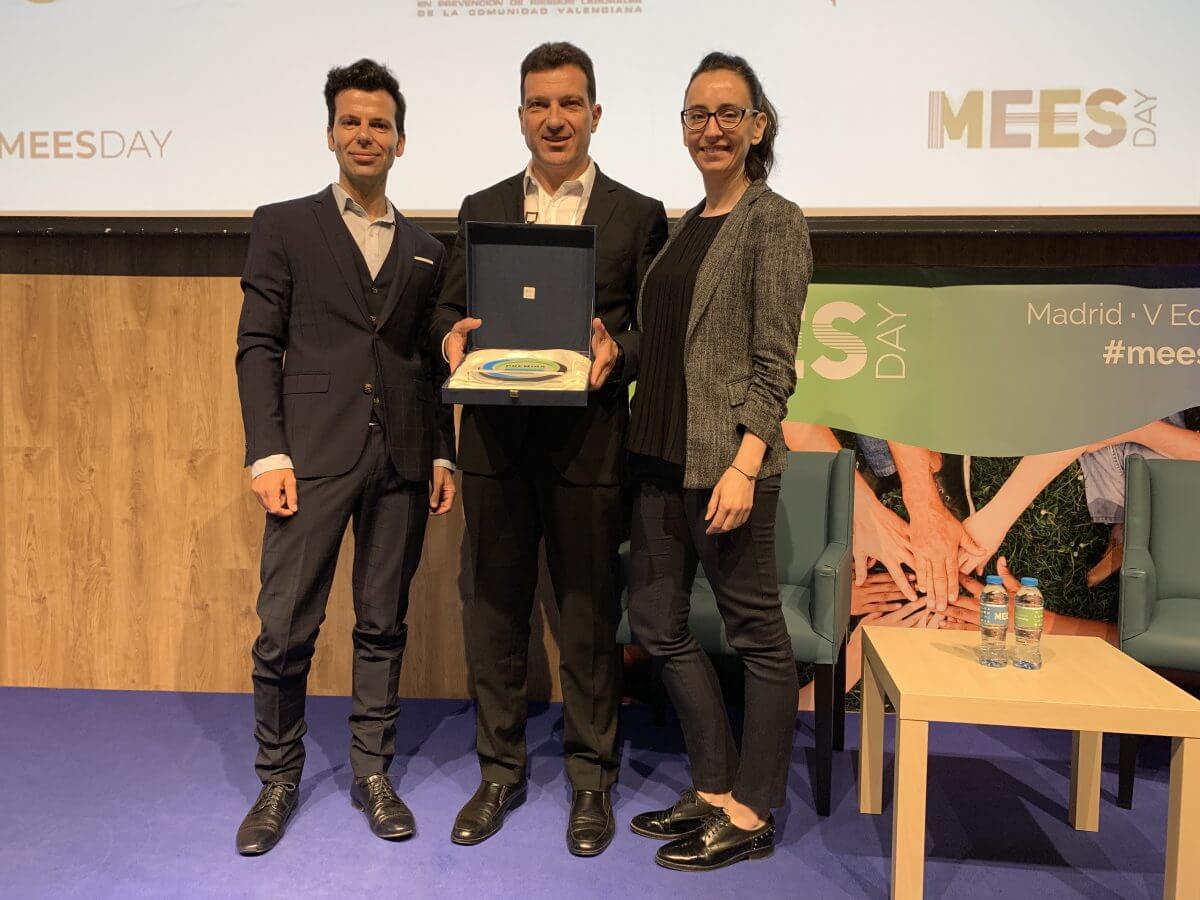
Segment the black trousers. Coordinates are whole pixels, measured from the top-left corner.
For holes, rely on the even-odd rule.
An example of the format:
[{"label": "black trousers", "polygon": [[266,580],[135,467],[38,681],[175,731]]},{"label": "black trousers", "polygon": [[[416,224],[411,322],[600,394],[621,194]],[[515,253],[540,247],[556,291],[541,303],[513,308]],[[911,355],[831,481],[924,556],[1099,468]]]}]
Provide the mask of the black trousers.
[{"label": "black trousers", "polygon": [[[728,534],[706,535],[705,514],[712,490],[682,489],[682,467],[642,460],[635,468],[639,479],[632,525],[629,612],[634,639],[654,657],[682,727],[696,789],[710,793],[732,792],[737,800],[761,814],[784,803],[798,698],[796,667],[779,600],[775,556],[775,526],[780,480],[779,475],[757,481],[749,520]],[[713,666],[688,628],[691,588],[700,562],[714,592],[729,644],[739,652],[745,671],[745,687],[742,753],[738,753]]]},{"label": "black trousers", "polygon": [[303,743],[306,684],[319,627],[323,621],[341,541],[348,523],[353,523],[355,542],[353,592],[355,615],[350,759],[355,778],[387,770],[394,754],[400,668],[407,635],[408,587],[419,563],[428,513],[428,485],[400,479],[390,459],[382,427],[372,424],[360,459],[350,471],[340,476],[306,479],[298,481],[298,512],[289,519],[268,515],[262,550],[261,587],[257,609],[263,627],[252,649],[258,773],[262,781],[299,781],[305,755]]},{"label": "black trousers", "polygon": [[464,612],[468,661],[475,686],[477,719],[477,750],[484,780],[513,785],[526,776],[526,678],[540,539],[545,538],[549,572],[559,613],[560,676],[564,709],[564,746],[567,774],[575,789],[606,789],[616,780],[619,763],[617,745],[620,663],[615,636],[619,615],[614,579],[621,520],[621,502],[619,486],[584,486],[567,483],[539,453],[502,476],[463,475],[463,503],[471,554],[474,588]]}]

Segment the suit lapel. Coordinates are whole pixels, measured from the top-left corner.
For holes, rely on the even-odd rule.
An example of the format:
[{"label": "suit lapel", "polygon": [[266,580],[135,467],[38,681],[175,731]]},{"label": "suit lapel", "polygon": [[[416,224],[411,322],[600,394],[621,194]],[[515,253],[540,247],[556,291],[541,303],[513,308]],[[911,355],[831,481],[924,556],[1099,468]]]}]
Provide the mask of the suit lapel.
[{"label": "suit lapel", "polygon": [[397,256],[397,267],[387,296],[379,317],[378,327],[382,327],[397,307],[400,298],[402,297],[415,268],[414,254],[415,242],[412,230],[413,226],[398,212],[395,213],[394,239]]},{"label": "suit lapel", "polygon": [[353,256],[356,249],[337,208],[332,189],[328,187],[314,198],[314,212],[329,251],[350,294],[361,313],[365,321],[369,321],[369,312],[363,296],[361,283]]},{"label": "suit lapel", "polygon": [[722,277],[729,268],[737,240],[749,218],[751,206],[766,189],[765,181],[757,181],[749,186],[719,230],[704,258],[696,277],[685,337],[685,349],[690,342],[695,327],[714,295]]},{"label": "suit lapel", "polygon": [[601,243],[600,235],[615,211],[617,206],[616,194],[617,190],[615,182],[604,176],[597,166],[592,189],[585,212],[580,224],[595,226],[597,233],[597,246]]},{"label": "suit lapel", "polygon": [[504,195],[502,199],[504,210],[504,217],[503,221],[511,223],[525,223],[524,171],[510,179],[504,183]]}]

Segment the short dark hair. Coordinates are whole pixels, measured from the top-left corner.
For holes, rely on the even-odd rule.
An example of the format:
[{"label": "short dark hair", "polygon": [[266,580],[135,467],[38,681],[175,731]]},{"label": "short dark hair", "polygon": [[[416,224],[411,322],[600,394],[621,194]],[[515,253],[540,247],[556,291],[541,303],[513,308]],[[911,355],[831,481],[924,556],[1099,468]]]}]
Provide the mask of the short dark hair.
[{"label": "short dark hair", "polygon": [[593,64],[588,54],[578,47],[568,42],[546,42],[536,47],[528,53],[522,62],[520,72],[520,97],[523,105],[525,97],[525,77],[532,72],[543,72],[569,65],[577,66],[584,72],[587,82],[587,94],[590,105],[596,102],[596,84]]},{"label": "short dark hair", "polygon": [[779,129],[778,116],[776,109],[766,96],[759,78],[744,57],[720,52],[711,52],[702,59],[690,77],[688,87],[699,75],[709,72],[723,70],[731,71],[739,75],[747,84],[754,109],[766,114],[767,124],[760,143],[750,147],[745,164],[746,174],[751,182],[768,177],[775,161],[773,145]]},{"label": "short dark hair", "polygon": [[394,100],[396,107],[396,122],[398,133],[403,136],[406,105],[397,80],[388,67],[368,58],[363,58],[347,66],[331,68],[328,73],[324,89],[324,94],[328,111],[328,127],[333,128],[335,113],[335,98],[342,90],[355,89],[369,92],[381,90],[386,91]]}]

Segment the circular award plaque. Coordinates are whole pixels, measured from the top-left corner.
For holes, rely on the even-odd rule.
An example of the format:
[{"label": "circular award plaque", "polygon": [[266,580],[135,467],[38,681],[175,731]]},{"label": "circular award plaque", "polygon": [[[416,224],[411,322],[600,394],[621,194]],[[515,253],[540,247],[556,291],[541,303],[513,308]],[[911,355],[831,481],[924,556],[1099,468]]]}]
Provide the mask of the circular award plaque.
[{"label": "circular award plaque", "polygon": [[479,373],[486,378],[503,381],[516,382],[532,382],[548,380],[557,377],[566,371],[566,366],[554,360],[535,356],[525,356],[523,357],[508,357],[489,361],[480,366]]}]

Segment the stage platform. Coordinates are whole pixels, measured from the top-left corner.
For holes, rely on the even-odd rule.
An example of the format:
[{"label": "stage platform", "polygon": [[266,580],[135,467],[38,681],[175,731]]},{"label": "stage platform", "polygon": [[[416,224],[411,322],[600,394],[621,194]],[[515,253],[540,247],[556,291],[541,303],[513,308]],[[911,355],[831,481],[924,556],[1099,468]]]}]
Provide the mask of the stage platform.
[{"label": "stage platform", "polygon": [[[311,698],[309,704],[308,760],[298,809],[280,846],[261,858],[241,858],[234,851],[234,832],[260,787],[253,771],[252,707],[249,695],[112,692],[0,688],[0,896],[15,898],[281,898],[316,897],[513,898],[688,897],[887,898],[891,840],[891,725],[889,721],[883,816],[859,815],[855,787],[858,716],[847,716],[847,751],[835,754],[832,816],[822,821],[814,815],[809,770],[813,741],[811,715],[798,717],[788,806],[777,815],[782,837],[774,857],[704,874],[673,873],[653,865],[654,844],[627,831],[633,813],[669,804],[689,781],[677,724],[654,725],[645,706],[625,707],[622,722],[623,769],[614,798],[619,832],[610,848],[597,859],[572,858],[563,843],[569,796],[561,761],[561,707],[542,704],[530,711],[530,796],[494,838],[476,847],[455,847],[448,838],[454,815],[478,782],[472,708],[463,701],[409,700],[403,704],[393,780],[418,820],[418,836],[398,845],[377,840],[349,801],[347,698]],[[1107,735],[1099,834],[1074,832],[1067,821],[1071,737],[1068,733],[933,724],[930,728],[926,894],[927,898],[1158,898],[1162,893],[1168,771],[1166,740],[1144,740],[1133,811],[1114,806],[1116,745]]]}]

